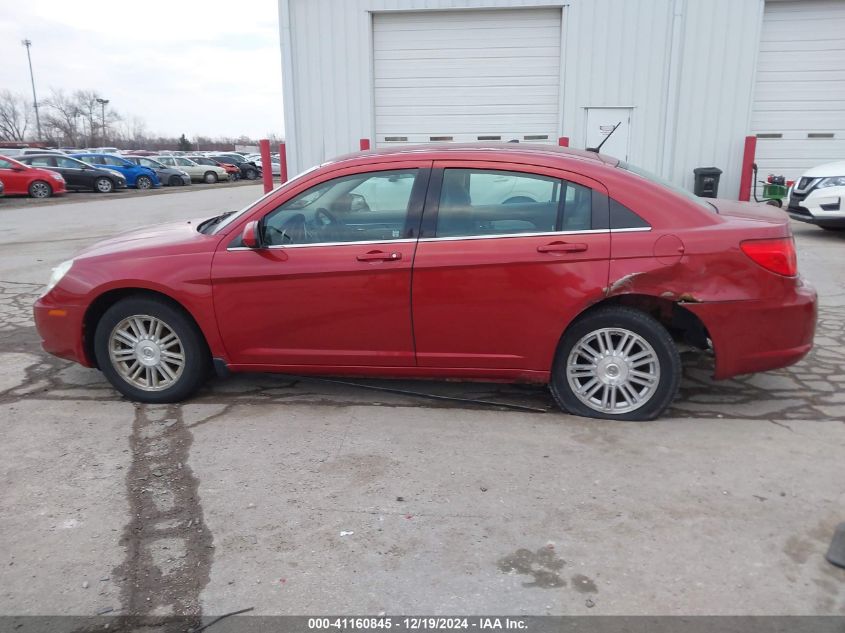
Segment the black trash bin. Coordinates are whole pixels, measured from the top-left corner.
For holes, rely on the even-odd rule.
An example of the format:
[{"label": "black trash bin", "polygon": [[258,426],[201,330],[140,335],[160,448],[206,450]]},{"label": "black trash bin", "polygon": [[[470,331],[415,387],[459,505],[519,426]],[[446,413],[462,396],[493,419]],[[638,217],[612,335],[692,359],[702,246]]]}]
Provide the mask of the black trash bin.
[{"label": "black trash bin", "polygon": [[694,169],[694,192],[697,196],[713,198],[717,198],[720,177],[722,170],[715,167],[700,167]]}]

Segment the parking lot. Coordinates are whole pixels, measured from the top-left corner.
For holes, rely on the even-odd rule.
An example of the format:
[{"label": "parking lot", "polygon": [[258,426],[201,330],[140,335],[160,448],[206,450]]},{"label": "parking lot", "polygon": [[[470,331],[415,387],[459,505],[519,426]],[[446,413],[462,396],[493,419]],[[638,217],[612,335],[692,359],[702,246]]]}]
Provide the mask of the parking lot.
[{"label": "parking lot", "polygon": [[845,517],[845,237],[795,223],[801,271],[821,294],[816,348],[802,363],[787,369],[718,383],[711,380],[709,359],[687,356],[682,392],[669,415],[649,424],[588,420],[558,413],[544,389],[526,386],[384,381],[334,381],[254,374],[213,381],[189,404],[167,406],[136,405],[118,396],[98,373],[41,353],[30,310],[52,267],[90,243],[134,226],[210,215],[239,208],[261,195],[260,184],[201,186],[132,195],[70,194],[57,201],[0,201],[0,537],[0,614],[219,614],[251,607],[260,615],[329,613],[480,614],[845,614],[845,572],[823,560],[834,529]]}]

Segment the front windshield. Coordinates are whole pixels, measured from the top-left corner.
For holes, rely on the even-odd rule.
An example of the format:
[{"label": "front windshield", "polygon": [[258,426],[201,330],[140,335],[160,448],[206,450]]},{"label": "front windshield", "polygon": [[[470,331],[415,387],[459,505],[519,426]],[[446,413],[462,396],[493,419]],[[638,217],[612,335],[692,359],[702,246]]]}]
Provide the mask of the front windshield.
[{"label": "front windshield", "polygon": [[[254,202],[229,216],[225,220],[215,227],[214,234],[217,234],[227,226],[262,203],[269,197],[275,194],[275,188]],[[303,178],[314,171],[318,169],[321,165],[316,165],[300,173],[285,183],[284,186],[289,185]]]},{"label": "front windshield", "polygon": [[619,161],[617,167],[621,168],[645,179],[653,183],[668,189],[673,192],[684,197],[693,202],[702,206],[710,211],[714,211],[715,207],[702,198],[653,173],[631,164],[624,161]]}]

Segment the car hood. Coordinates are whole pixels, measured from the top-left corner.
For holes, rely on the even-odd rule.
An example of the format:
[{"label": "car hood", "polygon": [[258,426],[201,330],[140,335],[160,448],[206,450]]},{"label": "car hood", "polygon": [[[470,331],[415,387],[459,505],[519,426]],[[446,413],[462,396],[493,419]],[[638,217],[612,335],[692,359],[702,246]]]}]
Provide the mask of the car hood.
[{"label": "car hood", "polygon": [[192,252],[211,247],[216,241],[213,236],[205,235],[198,232],[197,227],[205,218],[200,219],[148,226],[117,234],[99,242],[81,251],[75,258],[91,258],[119,253],[129,256],[143,256],[145,250],[154,251],[157,256],[168,250],[174,254],[182,252]]},{"label": "car hood", "polygon": [[801,176],[813,178],[818,177],[828,177],[841,176],[845,175],[845,160],[825,164],[809,169]]},{"label": "car hood", "polygon": [[788,215],[779,208],[765,203],[747,202],[725,199],[712,199],[708,198],[707,201],[713,204],[717,208],[719,215],[755,220],[763,221],[775,224],[784,224],[788,223]]}]

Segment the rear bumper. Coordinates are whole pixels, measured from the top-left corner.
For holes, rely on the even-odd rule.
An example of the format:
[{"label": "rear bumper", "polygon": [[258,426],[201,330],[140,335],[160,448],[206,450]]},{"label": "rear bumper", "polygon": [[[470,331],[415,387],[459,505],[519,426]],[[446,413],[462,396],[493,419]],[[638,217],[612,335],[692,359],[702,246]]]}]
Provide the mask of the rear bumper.
[{"label": "rear bumper", "polygon": [[34,306],[34,316],[36,328],[42,340],[42,348],[47,352],[58,357],[76,362],[88,367],[94,366],[92,360],[88,358],[84,348],[83,329],[83,322],[85,311],[84,306],[57,305],[50,301],[48,295],[38,299]]},{"label": "rear bumper", "polygon": [[812,348],[817,315],[817,295],[815,289],[801,281],[788,299],[700,303],[683,305],[701,319],[707,329],[713,343],[716,359],[715,379],[725,379],[738,375],[773,370],[791,365],[801,360]]}]

